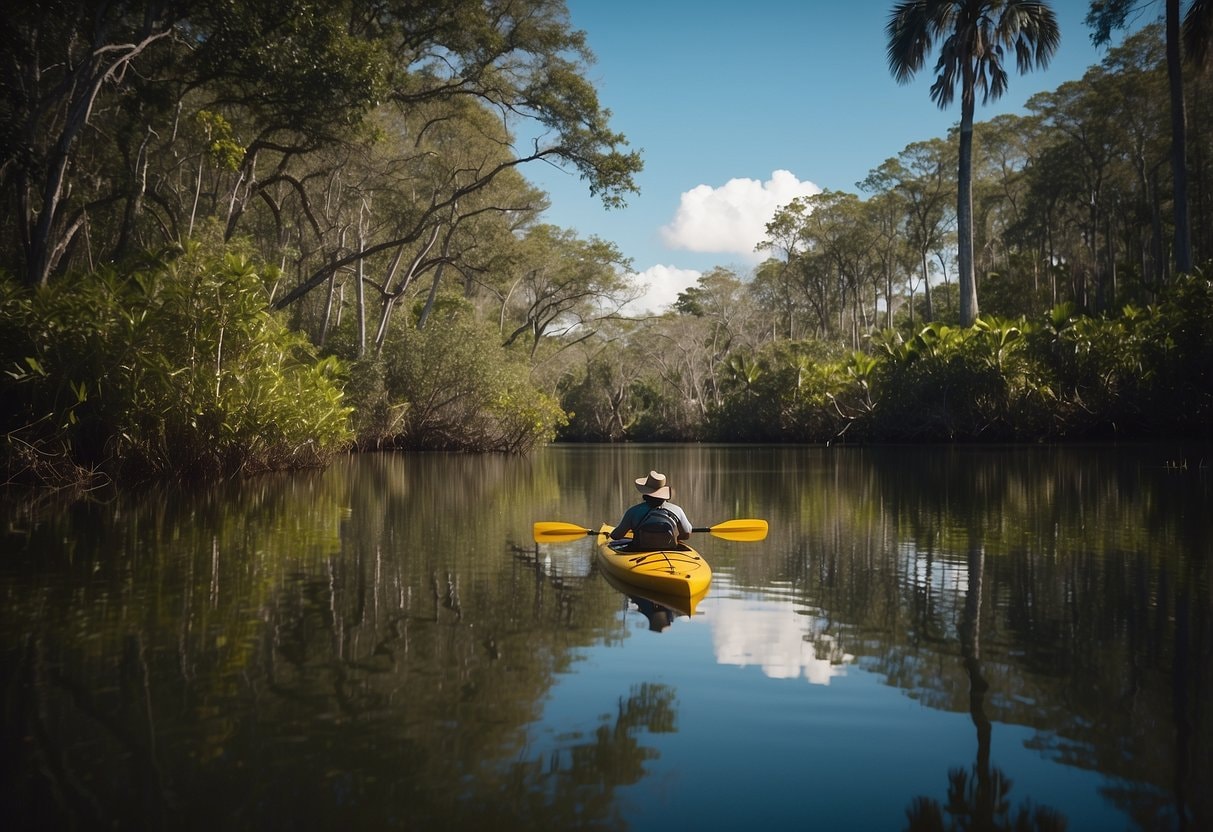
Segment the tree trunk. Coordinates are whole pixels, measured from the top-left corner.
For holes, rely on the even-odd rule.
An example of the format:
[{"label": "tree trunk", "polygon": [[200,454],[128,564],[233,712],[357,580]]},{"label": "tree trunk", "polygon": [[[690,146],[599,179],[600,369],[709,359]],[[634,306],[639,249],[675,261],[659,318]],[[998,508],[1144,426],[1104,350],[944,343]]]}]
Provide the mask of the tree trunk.
[{"label": "tree trunk", "polygon": [[[399,287],[393,290],[385,283],[384,290],[384,301],[380,321],[375,340],[375,353],[380,354],[387,336],[390,319],[397,300],[402,296],[417,274],[422,262],[437,238],[441,225],[434,225],[428,242],[414,257]],[[394,261],[391,271],[394,275],[397,265]]]},{"label": "tree trunk", "polygon": [[885,272],[886,284],[886,326],[889,330],[893,328],[893,268],[887,267]]},{"label": "tree trunk", "polygon": [[921,253],[922,272],[924,283],[925,317],[927,323],[935,320],[931,291],[930,292],[928,261],[927,253],[924,249]]},{"label": "tree trunk", "polygon": [[[365,259],[361,258],[357,261],[355,272],[356,319],[357,337],[357,356],[360,360],[365,356],[366,348],[366,314],[364,281],[365,277]],[[360,251],[365,250],[369,219],[365,216],[369,213],[365,201],[360,205],[358,240],[358,247]],[[399,253],[396,259],[397,264],[399,259]]]},{"label": "tree trunk", "polygon": [[966,62],[962,94],[962,116],[960,124],[959,145],[957,220],[958,240],[958,283],[960,298],[960,324],[965,327],[973,326],[979,313],[976,288],[973,255],[972,168],[973,123],[975,104],[973,70],[970,64]]},{"label": "tree trunk", "polygon": [[1172,138],[1171,149],[1171,162],[1173,177],[1175,236],[1174,259],[1178,273],[1192,273],[1192,255],[1188,195],[1186,155],[1186,119],[1180,46],[1180,21],[1179,0],[1166,0],[1166,50],[1171,107]]},{"label": "tree trunk", "polygon": [[323,347],[326,343],[331,323],[335,294],[336,296],[336,270],[330,274],[326,302],[319,339],[319,346]]},{"label": "tree trunk", "polygon": [[63,128],[46,161],[46,177],[42,187],[41,211],[31,221],[29,256],[27,264],[27,281],[32,285],[45,286],[52,271],[57,267],[58,259],[52,252],[66,247],[66,240],[53,241],[52,237],[58,224],[68,168],[72,159],[72,149],[77,137],[87,122],[94,102],[108,71],[102,71],[91,61],[81,66],[77,83],[84,88],[68,109]]},{"label": "tree trunk", "polygon": [[982,673],[980,643],[980,618],[984,565],[984,548],[971,529],[967,558],[968,564],[968,582],[963,617],[960,629],[963,662],[969,679],[969,712],[977,733],[977,749],[975,769],[977,779],[976,816],[982,818],[993,818],[994,814],[990,763],[991,751],[992,723],[984,709],[984,699],[990,686]]},{"label": "tree trunk", "polygon": [[435,269],[434,278],[425,304],[417,322],[417,330],[424,329],[434,306],[449,253],[454,230],[454,225],[449,230],[443,241],[442,258]]}]

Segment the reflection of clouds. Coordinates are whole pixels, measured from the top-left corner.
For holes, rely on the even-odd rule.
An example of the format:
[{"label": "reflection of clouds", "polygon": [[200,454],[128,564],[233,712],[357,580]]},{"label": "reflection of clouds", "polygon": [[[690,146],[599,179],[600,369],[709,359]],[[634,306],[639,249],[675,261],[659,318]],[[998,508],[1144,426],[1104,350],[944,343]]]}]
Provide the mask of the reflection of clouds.
[{"label": "reflection of clouds", "polygon": [[806,613],[789,602],[733,597],[716,597],[713,602],[709,618],[712,631],[716,658],[719,663],[740,666],[759,665],[769,678],[805,678],[812,684],[826,685],[833,676],[845,675],[845,666],[855,657],[844,652],[832,636],[825,633],[826,621]]}]

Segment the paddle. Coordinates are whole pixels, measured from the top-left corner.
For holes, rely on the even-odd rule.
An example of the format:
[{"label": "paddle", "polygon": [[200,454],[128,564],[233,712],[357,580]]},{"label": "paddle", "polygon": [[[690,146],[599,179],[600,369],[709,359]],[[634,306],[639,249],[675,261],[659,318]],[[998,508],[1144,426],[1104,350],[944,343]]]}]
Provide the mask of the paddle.
[{"label": "paddle", "polygon": [[[726,540],[739,541],[759,541],[765,539],[768,529],[768,521],[759,519],[735,519],[722,522],[710,527],[695,527],[692,532],[708,533]],[[536,542],[567,542],[583,536],[600,534],[598,530],[589,529],[569,523],[554,521],[539,521],[534,523],[533,535]]]}]

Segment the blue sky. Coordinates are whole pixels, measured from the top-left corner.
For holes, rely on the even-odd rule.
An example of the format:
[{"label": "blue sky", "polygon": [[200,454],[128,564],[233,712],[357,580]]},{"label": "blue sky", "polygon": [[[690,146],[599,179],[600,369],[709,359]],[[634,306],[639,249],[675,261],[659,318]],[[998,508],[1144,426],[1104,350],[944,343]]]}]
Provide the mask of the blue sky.
[{"label": "blue sky", "polygon": [[[603,106],[612,111],[611,125],[643,154],[645,169],[636,179],[642,193],[630,197],[626,208],[606,211],[577,177],[541,164],[527,167],[526,176],[552,196],[546,222],[612,241],[628,256],[647,295],[631,311],[660,311],[703,272],[722,265],[746,274],[759,259],[752,251],[773,211],[797,196],[829,189],[857,192],[856,182],[912,142],[944,137],[960,117],[957,103],[942,111],[928,98],[936,52],[912,84],[899,86],[888,71],[884,27],[895,0],[733,0],[567,0],[572,26],[584,31],[597,60],[588,73]],[[1011,75],[1008,94],[976,111],[979,122],[1003,113],[1023,113],[1028,98],[1080,77],[1107,53],[1093,46],[1084,19],[1089,0],[1052,0],[1062,33],[1061,46],[1047,70]]]}]

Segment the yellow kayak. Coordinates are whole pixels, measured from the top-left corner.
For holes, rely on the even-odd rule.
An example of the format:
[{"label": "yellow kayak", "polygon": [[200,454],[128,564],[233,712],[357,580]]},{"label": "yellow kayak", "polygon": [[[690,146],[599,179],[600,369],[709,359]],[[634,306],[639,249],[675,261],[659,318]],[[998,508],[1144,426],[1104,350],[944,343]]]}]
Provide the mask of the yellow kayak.
[{"label": "yellow kayak", "polygon": [[630,540],[611,541],[608,535],[614,527],[603,523],[599,531],[599,561],[608,574],[628,585],[680,599],[698,599],[707,589],[712,577],[711,567],[696,550],[684,544],[677,549],[654,551],[629,551]]}]

